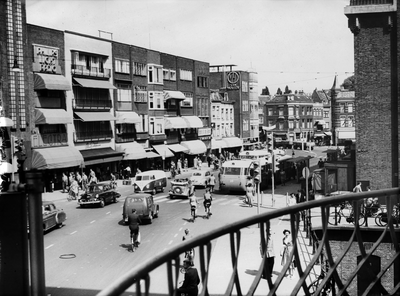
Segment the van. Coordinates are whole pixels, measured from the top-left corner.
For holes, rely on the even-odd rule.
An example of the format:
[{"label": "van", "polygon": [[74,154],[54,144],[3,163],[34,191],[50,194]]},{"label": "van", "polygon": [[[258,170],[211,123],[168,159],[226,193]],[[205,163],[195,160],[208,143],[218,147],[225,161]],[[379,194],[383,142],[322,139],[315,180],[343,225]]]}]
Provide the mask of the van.
[{"label": "van", "polygon": [[140,193],[138,194],[132,194],[127,196],[124,203],[123,208],[123,212],[122,214],[124,223],[127,224],[128,220],[128,215],[133,211],[131,210],[136,209],[137,213],[142,221],[143,222],[147,222],[151,225],[153,218],[157,218],[159,214],[159,205],[154,203],[154,200],[152,195],[144,193]]},{"label": "van", "polygon": [[164,189],[167,185],[167,177],[165,172],[161,170],[149,170],[151,171],[146,171],[136,174],[133,185],[135,193],[140,192],[150,193],[154,195],[159,191],[164,193]]}]

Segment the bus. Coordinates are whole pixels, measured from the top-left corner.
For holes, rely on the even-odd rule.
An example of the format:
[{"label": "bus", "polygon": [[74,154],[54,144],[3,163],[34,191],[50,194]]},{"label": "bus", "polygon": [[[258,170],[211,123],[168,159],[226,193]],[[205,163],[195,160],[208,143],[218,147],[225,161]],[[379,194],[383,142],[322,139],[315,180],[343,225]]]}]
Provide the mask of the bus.
[{"label": "bus", "polygon": [[[250,169],[254,160],[248,159],[240,159],[238,160],[231,160],[225,161],[222,165],[221,171],[219,175],[219,182],[221,191],[226,192],[245,191],[246,189],[247,177],[251,175],[251,171]],[[260,185],[261,190],[267,189],[269,181],[271,178],[269,173],[271,166],[265,158],[257,159],[260,163],[261,184]]]},{"label": "bus", "polygon": [[[242,160],[246,159],[255,160],[260,159],[264,159],[268,160],[269,163],[272,163],[271,153],[264,149],[265,150],[257,150],[243,151],[239,153],[239,159],[243,159]],[[283,149],[274,149],[273,152],[275,156],[275,159],[278,161],[287,154],[286,153]]]}]

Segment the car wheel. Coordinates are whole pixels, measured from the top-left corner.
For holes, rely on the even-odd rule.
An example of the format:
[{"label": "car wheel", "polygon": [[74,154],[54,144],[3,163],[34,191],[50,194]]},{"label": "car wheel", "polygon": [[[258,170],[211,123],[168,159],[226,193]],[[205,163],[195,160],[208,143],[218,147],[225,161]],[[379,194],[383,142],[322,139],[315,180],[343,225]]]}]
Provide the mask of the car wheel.
[{"label": "car wheel", "polygon": [[153,217],[153,213],[150,213],[149,216],[148,220],[149,224],[152,224]]},{"label": "car wheel", "polygon": [[157,193],[157,191],[155,187],[152,191],[152,195],[156,195]]},{"label": "car wheel", "polygon": [[103,199],[101,199],[100,202],[100,206],[102,209],[105,205],[105,203]]},{"label": "car wheel", "polygon": [[59,223],[58,225],[57,223],[57,228],[62,228],[63,227],[63,223]]},{"label": "car wheel", "polygon": [[117,202],[116,197],[113,197],[113,203],[116,203]]},{"label": "car wheel", "polygon": [[154,213],[154,218],[158,218],[159,216],[159,211],[157,208],[155,215]]}]

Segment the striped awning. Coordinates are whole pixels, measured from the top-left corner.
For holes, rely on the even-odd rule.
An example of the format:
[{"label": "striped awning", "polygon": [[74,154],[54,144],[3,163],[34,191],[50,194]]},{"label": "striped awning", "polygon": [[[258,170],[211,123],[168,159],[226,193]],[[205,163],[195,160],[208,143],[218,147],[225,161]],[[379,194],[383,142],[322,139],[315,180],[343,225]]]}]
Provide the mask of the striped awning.
[{"label": "striped awning", "polygon": [[69,147],[60,147],[37,149],[32,149],[32,169],[36,169],[40,170],[64,168],[80,166],[83,164],[84,160],[82,155],[79,150],[74,147],[67,146]]},{"label": "striped awning", "polygon": [[181,117],[164,117],[165,126],[163,127],[166,129],[174,129],[185,128],[189,127],[186,121]]},{"label": "striped awning", "polygon": [[160,145],[153,145],[153,147],[160,156],[166,158],[172,157],[175,155],[168,149],[167,145],[162,144]]},{"label": "striped awning", "polygon": [[79,86],[85,87],[87,88],[91,88],[110,89],[116,89],[109,81],[105,80],[83,79],[85,78],[74,78],[75,82],[79,84]]},{"label": "striped awning", "polygon": [[135,112],[116,112],[116,116],[117,118],[116,123],[119,124],[134,124],[141,123],[141,119],[139,115]]},{"label": "striped awning", "polygon": [[236,137],[230,137],[228,138],[223,138],[222,141],[226,142],[228,148],[233,147],[239,147],[243,146],[243,142],[240,138]]},{"label": "striped awning", "polygon": [[190,141],[184,141],[180,144],[189,150],[184,153],[186,153],[192,155],[202,154],[206,152],[207,150],[207,148],[203,141],[197,140],[194,140]]},{"label": "striped awning", "polygon": [[48,109],[38,108],[36,109],[35,110],[35,124],[39,125],[44,124],[72,124],[72,119],[64,109]]},{"label": "striped awning", "polygon": [[166,101],[170,99],[183,100],[187,99],[186,98],[184,94],[182,92],[178,91],[164,91],[164,101]]},{"label": "striped awning", "polygon": [[189,128],[199,128],[203,127],[203,124],[200,118],[196,116],[182,116],[182,118],[186,121]]},{"label": "striped awning", "polygon": [[72,89],[69,81],[64,76],[60,75],[41,73],[35,73],[34,78],[34,89],[37,90],[45,89],[54,90],[61,90],[68,91]]},{"label": "striped awning", "polygon": [[124,152],[123,160],[132,160],[143,159],[147,158],[146,152],[142,145],[136,142],[131,142],[133,143],[128,143],[120,144],[116,146],[117,151]]}]

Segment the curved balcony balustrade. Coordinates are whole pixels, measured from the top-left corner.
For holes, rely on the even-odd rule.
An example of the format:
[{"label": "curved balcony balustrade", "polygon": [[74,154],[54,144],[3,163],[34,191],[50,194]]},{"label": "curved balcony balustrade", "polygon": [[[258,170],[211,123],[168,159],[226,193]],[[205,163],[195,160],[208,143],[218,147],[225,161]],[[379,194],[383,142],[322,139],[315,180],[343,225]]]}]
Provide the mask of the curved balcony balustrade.
[{"label": "curved balcony balustrade", "polygon": [[[100,292],[98,296],[111,295],[119,295],[128,290],[130,295],[155,295],[151,288],[161,284],[152,280],[152,272],[161,267],[166,269],[158,269],[156,273],[165,272],[165,291],[156,295],[177,295],[176,290],[178,286],[182,260],[185,250],[195,248],[201,282],[198,295],[215,295],[210,284],[215,273],[213,260],[223,260],[223,258],[213,258],[212,244],[213,240],[225,238],[229,239],[229,245],[224,250],[232,268],[219,270],[217,274],[222,272],[227,280],[226,285],[221,281],[217,283],[224,292],[217,294],[230,295],[390,295],[398,295],[400,288],[400,281],[398,272],[400,264],[399,219],[393,216],[399,214],[400,188],[394,188],[354,194],[350,193],[311,201],[257,215],[217,229],[183,242],[177,247],[164,252],[136,267]],[[265,252],[268,241],[267,234],[271,228],[271,220],[281,217],[290,218],[290,230],[294,245],[290,255],[290,260],[284,265],[276,278],[270,277]],[[253,226],[256,230],[253,234],[254,242],[261,242],[262,257],[258,254],[258,269],[251,272],[254,278],[246,290],[239,267],[243,262],[247,263],[246,252],[244,246],[243,232]],[[379,197],[386,202],[388,224],[383,227],[375,225],[369,227],[359,226],[364,211],[363,202],[367,197]],[[348,223],[333,225],[330,213],[336,212],[332,207],[347,202],[352,205],[355,224]],[[295,268],[296,280],[288,281],[285,276],[293,259],[298,263]],[[307,236],[315,247],[307,256],[302,245],[304,243],[303,232],[307,232]],[[381,254],[378,271],[373,269],[376,254]],[[302,231],[300,219],[304,212],[306,224]],[[326,265],[325,273],[318,272]],[[279,252],[276,252],[275,258],[279,258]]]}]

